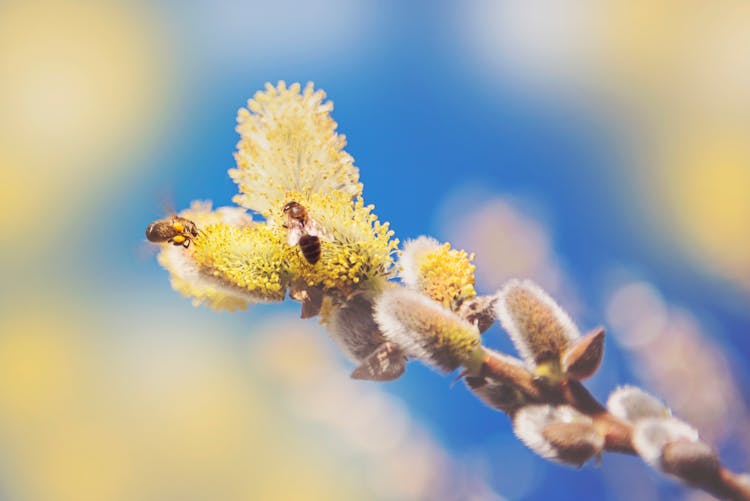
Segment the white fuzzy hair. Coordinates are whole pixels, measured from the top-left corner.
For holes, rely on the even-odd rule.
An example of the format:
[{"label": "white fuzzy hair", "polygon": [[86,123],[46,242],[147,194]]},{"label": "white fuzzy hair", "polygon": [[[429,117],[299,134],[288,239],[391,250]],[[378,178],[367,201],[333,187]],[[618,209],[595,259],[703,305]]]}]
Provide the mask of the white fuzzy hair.
[{"label": "white fuzzy hair", "polygon": [[668,417],[670,413],[669,409],[659,399],[637,387],[626,385],[617,388],[609,397],[607,403],[607,408],[612,414],[621,419],[631,422],[635,422],[641,419],[650,418],[659,418]]},{"label": "white fuzzy hair", "polygon": [[507,297],[513,290],[521,289],[530,293],[542,304],[548,308],[554,318],[561,326],[568,345],[572,345],[574,341],[581,337],[579,330],[568,314],[538,285],[530,280],[511,279],[496,294],[497,299],[495,307],[497,317],[501,324],[508,333],[522,358],[533,368],[535,364],[535,354],[525,335],[521,330],[507,304]]},{"label": "white fuzzy hair", "polygon": [[416,290],[421,290],[422,286],[422,278],[420,272],[421,265],[427,255],[432,252],[440,248],[440,243],[433,238],[425,236],[422,236],[405,242],[403,248],[399,261],[400,269],[400,277],[402,281],[406,286]]},{"label": "white fuzzy hair", "polygon": [[694,443],[699,440],[698,431],[687,423],[672,417],[647,418],[637,421],[634,426],[632,442],[635,449],[642,458],[653,467],[661,469],[661,459],[664,446],[678,440],[686,440]]}]

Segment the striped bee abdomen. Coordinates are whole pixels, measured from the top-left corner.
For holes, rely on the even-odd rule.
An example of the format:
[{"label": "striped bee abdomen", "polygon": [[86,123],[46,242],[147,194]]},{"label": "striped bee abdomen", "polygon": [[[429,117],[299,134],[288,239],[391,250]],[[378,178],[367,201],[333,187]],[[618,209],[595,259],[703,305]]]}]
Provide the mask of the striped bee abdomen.
[{"label": "striped bee abdomen", "polygon": [[303,235],[299,241],[299,246],[304,257],[311,264],[315,264],[320,259],[321,253],[321,247],[320,240],[317,236]]}]

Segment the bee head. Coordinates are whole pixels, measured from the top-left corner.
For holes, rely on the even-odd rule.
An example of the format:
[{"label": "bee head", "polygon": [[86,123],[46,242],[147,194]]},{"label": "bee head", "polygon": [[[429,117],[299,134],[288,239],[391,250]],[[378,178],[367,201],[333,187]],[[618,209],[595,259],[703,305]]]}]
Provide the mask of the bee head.
[{"label": "bee head", "polygon": [[303,206],[298,203],[294,201],[287,203],[283,208],[283,212],[291,217],[296,219],[300,219],[305,217],[306,212]]},{"label": "bee head", "polygon": [[159,238],[157,231],[157,227],[160,223],[160,221],[154,221],[148,225],[147,229],[145,234],[147,239],[152,242],[157,242]]}]

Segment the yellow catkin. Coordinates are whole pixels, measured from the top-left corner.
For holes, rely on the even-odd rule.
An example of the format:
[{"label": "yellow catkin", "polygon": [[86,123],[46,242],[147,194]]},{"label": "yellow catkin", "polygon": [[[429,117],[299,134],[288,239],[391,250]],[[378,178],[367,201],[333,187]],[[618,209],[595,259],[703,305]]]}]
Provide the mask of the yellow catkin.
[{"label": "yellow catkin", "polygon": [[262,214],[276,209],[287,191],[327,192],[340,191],[352,198],[361,195],[362,186],[359,182],[359,171],[353,164],[353,158],[343,150],[346,144],[345,137],[336,133],[337,123],[329,116],[334,106],[330,101],[324,102],[325,94],[322,90],[314,90],[311,82],[302,89],[298,83],[288,86],[282,81],[275,86],[267,83],[265,91],[257,92],[246,108],[240,109],[237,118],[237,130],[241,137],[235,154],[236,168],[228,172],[239,186],[241,193],[233,199],[237,203]]},{"label": "yellow catkin", "polygon": [[203,273],[209,274],[226,284],[243,290],[262,301],[279,301],[284,299],[288,282],[288,277],[283,246],[278,234],[264,224],[255,224],[249,227],[237,227],[225,224],[214,224],[201,229],[201,233],[194,241],[193,257]]},{"label": "yellow catkin", "polygon": [[470,262],[474,259],[474,254],[467,254],[464,250],[451,249],[450,243],[446,243],[425,255],[419,267],[423,292],[439,303],[452,310],[456,310],[464,300],[476,296],[474,285],[474,278],[475,266]]},{"label": "yellow catkin", "polygon": [[[194,221],[200,232],[182,258],[189,257],[199,266],[198,279],[207,275],[224,287],[240,291],[260,301],[283,300],[290,283],[319,288],[329,297],[344,301],[354,293],[371,292],[382,286],[382,282],[393,275],[393,257],[399,245],[387,223],[381,223],[372,212],[373,206],[364,204],[358,169],[354,166],[352,157],[345,152],[346,138],[336,132],[337,124],[331,117],[332,103],[325,100],[325,93],[308,84],[303,88],[297,83],[287,86],[283,81],[275,85],[268,84],[249,101],[247,108],[239,110],[237,130],[240,136],[235,155],[236,167],[229,172],[241,191],[233,200],[243,207],[261,214],[267,221],[255,224],[242,216],[229,222],[210,211],[210,206],[195,205],[183,216]],[[299,231],[319,234],[322,257],[315,263],[308,263],[297,246],[289,241],[289,225],[282,208],[292,200],[303,206],[319,232],[306,226]],[[191,280],[186,272],[182,279]]]},{"label": "yellow catkin", "polygon": [[[288,192],[281,207],[289,201],[296,201],[304,206],[309,217],[320,230],[321,259],[313,264],[306,261],[298,246],[289,246],[286,252],[290,273],[310,286],[322,287],[328,293],[345,297],[357,290],[366,289],[379,278],[390,276],[393,268],[393,257],[399,242],[392,238],[393,232],[389,230],[388,223],[380,223],[372,212],[373,206],[365,206],[360,196],[353,200],[345,193],[341,192],[303,194],[299,192]],[[283,211],[279,209],[269,214],[269,224],[275,224],[285,235]]]},{"label": "yellow catkin", "polygon": [[[215,279],[214,275],[204,276],[199,270],[194,258],[197,247],[193,239],[189,248],[175,247],[168,243],[161,244],[161,249],[158,258],[159,263],[170,273],[170,281],[173,288],[181,294],[192,299],[195,306],[204,304],[215,310],[234,311],[240,309],[246,309],[249,303],[256,302],[256,298],[241,289]],[[188,209],[181,211],[179,215],[195,223],[198,228],[202,228],[215,224],[232,224],[237,227],[251,227],[254,223],[244,209],[233,207],[223,207],[213,210],[210,202],[204,201],[193,201]]]},{"label": "yellow catkin", "polygon": [[[205,305],[216,311],[234,311],[247,309],[248,301],[246,298],[226,292],[217,287],[208,284],[203,281],[199,282],[188,280],[176,274],[172,274],[170,280],[173,289],[186,297],[192,298],[193,306]],[[160,259],[160,264],[169,269],[167,265]]]}]

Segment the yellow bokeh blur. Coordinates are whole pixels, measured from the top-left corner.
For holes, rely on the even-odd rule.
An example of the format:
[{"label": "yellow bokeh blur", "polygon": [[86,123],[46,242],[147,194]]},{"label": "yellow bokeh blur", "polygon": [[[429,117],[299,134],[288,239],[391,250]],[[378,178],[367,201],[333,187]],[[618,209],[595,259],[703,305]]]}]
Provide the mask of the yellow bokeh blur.
[{"label": "yellow bokeh blur", "polygon": [[628,107],[628,122],[647,138],[646,145],[633,153],[638,165],[632,170],[637,191],[633,195],[635,211],[644,210],[640,217],[646,221],[645,236],[671,248],[672,253],[688,256],[703,269],[750,288],[750,126],[750,63],[745,50],[750,42],[750,3],[736,0],[721,0],[714,2],[667,0],[608,1],[607,15],[610,21],[601,33],[600,71],[612,94],[623,98]]},{"label": "yellow bokeh blur", "polygon": [[[10,1],[0,6],[0,162],[0,221],[6,237],[27,237],[37,221],[53,210],[58,221],[69,215],[83,195],[90,195],[122,176],[123,158],[142,148],[147,141],[150,126],[156,122],[154,115],[162,105],[169,66],[165,60],[164,42],[144,8],[115,2],[85,2],[44,0],[39,2]],[[24,208],[24,218],[18,217],[17,208]],[[22,245],[27,239],[19,239],[17,243]]]},{"label": "yellow bokeh blur", "polygon": [[[586,32],[590,66],[584,74],[584,79],[596,82],[600,93],[610,98],[615,107],[624,106],[617,113],[633,115],[640,124],[658,125],[660,121],[669,121],[679,116],[682,123],[703,120],[696,113],[722,118],[736,114],[739,108],[746,113],[750,100],[750,63],[745,49],[750,41],[750,4],[742,0],[719,0],[712,2],[697,0],[612,0],[596,3],[592,24]],[[672,126],[661,122],[661,126]]]},{"label": "yellow bokeh blur", "polygon": [[686,133],[677,135],[667,144],[660,168],[647,180],[657,210],[663,211],[662,220],[668,235],[672,235],[686,254],[695,258],[705,267],[726,277],[750,286],[750,131],[741,128],[729,130],[701,130],[698,134]]},{"label": "yellow bokeh blur", "polygon": [[38,315],[31,297],[20,298],[13,307],[3,309],[0,326],[0,459],[3,464],[3,493],[14,499],[54,500],[263,499],[369,499],[356,486],[353,465],[345,465],[346,455],[332,454],[318,436],[290,417],[267,389],[274,384],[252,369],[253,362],[229,348],[230,336],[206,336],[206,327],[175,319],[177,314],[138,314],[150,324],[112,326],[105,311],[100,318],[56,294],[34,298],[47,305],[44,315]]}]

